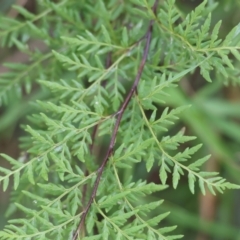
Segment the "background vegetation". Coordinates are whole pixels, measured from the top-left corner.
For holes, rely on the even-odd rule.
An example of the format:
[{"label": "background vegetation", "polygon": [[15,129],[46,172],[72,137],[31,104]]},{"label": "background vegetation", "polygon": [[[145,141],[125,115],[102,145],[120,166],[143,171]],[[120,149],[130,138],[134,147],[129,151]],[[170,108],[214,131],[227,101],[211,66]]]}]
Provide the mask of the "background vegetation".
[{"label": "background vegetation", "polygon": [[[210,153],[212,158],[203,167],[205,171],[216,171],[230,182],[240,184],[240,111],[240,89],[238,85],[240,74],[231,79],[231,75],[225,77],[217,72],[211,76],[213,83],[207,83],[200,73],[200,69],[196,69],[193,74],[185,76],[180,82],[180,87],[170,91],[172,98],[168,99],[169,107],[177,107],[190,104],[192,107],[182,112],[180,120],[170,131],[175,132],[180,126],[185,126],[186,135],[197,136],[192,145],[203,143],[203,148],[196,154],[196,159]],[[149,202],[164,199],[166,203],[159,207],[159,211],[166,212],[170,210],[171,214],[163,222],[167,225],[178,225],[177,233],[185,235],[184,239],[213,240],[240,239],[240,194],[239,190],[228,190],[223,194],[212,195],[208,193],[204,197],[198,190],[194,195],[189,191],[187,176],[182,177],[176,190],[171,187],[149,197]],[[19,149],[19,137],[26,135],[20,126],[27,123],[26,116],[36,113],[36,106],[31,102],[49,97],[49,92],[44,91],[32,80],[38,75],[38,70],[25,74],[25,79],[22,85],[24,89],[20,101],[15,92],[11,94],[8,104],[3,104],[0,109],[0,152],[5,153],[16,159],[26,157],[24,152]],[[232,28],[240,23],[240,1],[219,1],[209,0],[208,4],[219,3],[212,13],[211,29],[219,20],[223,20],[218,37],[224,38]],[[19,42],[9,48],[5,47],[0,49],[0,62],[12,62],[25,63],[29,61],[27,54],[22,53],[19,49],[24,48]],[[17,217],[21,216],[21,213],[14,211],[12,205],[9,208],[10,188],[5,192],[0,192],[0,228],[3,228],[11,212]],[[133,179],[138,179],[144,175],[148,176],[148,181],[160,183],[158,167],[148,174],[143,164],[138,164],[134,173]],[[10,4],[15,1],[0,0],[0,10],[13,19],[22,20],[23,16],[10,8]],[[201,3],[201,1],[190,1],[178,0],[176,4],[183,15],[188,13]],[[30,48],[46,53],[44,58],[48,59],[48,48],[37,35],[29,42]],[[36,1],[16,1],[16,5],[21,5],[34,14],[39,11]],[[8,163],[1,157],[0,165],[6,167]],[[102,152],[107,146],[107,138],[101,145]],[[58,34],[58,28],[64,27],[55,25],[53,34]],[[0,72],[5,73],[9,70],[1,65]],[[84,25],[75,26],[82,32]],[[58,48],[55,42],[51,42],[50,46]],[[234,66],[240,69],[240,61]],[[166,184],[172,185],[170,178]],[[66,13],[64,17],[68,18],[70,13]],[[54,68],[50,74],[54,77]],[[33,82],[31,89],[29,82]],[[54,24],[56,19],[51,19]],[[59,71],[64,71],[56,66]],[[71,22],[71,18],[67,19]]]}]

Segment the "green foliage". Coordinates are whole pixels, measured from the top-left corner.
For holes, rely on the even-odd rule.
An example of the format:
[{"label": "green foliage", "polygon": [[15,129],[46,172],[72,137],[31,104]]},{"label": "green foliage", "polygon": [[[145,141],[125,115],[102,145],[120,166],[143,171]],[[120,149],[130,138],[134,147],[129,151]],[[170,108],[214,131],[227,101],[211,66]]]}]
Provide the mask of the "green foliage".
[{"label": "green foliage", "polygon": [[[35,113],[29,116],[29,124],[23,128],[29,134],[21,140],[21,147],[26,153],[26,159],[20,158],[16,160],[4,154],[0,155],[11,165],[11,169],[0,167],[0,181],[5,192],[12,177],[14,192],[11,200],[15,205],[9,205],[8,214],[18,211],[23,213],[21,218],[9,220],[9,224],[0,233],[0,239],[71,239],[78,227],[79,222],[84,214],[87,201],[91,196],[103,157],[97,148],[105,149],[112,135],[120,109],[130,90],[129,85],[133,83],[138,74],[144,52],[149,22],[153,21],[152,37],[146,63],[138,86],[123,114],[114,144],[113,153],[107,156],[108,162],[104,167],[96,193],[85,220],[85,226],[80,230],[81,239],[87,240],[94,239],[178,239],[183,236],[174,233],[175,226],[166,226],[165,221],[169,213],[156,211],[163,204],[163,200],[146,202],[144,199],[166,189],[168,183],[173,183],[168,187],[178,188],[183,175],[187,175],[190,192],[195,193],[197,184],[204,195],[207,188],[213,195],[226,189],[240,188],[239,186],[228,182],[216,172],[205,172],[201,167],[211,156],[194,157],[202,145],[188,143],[196,138],[185,134],[179,127],[179,116],[190,106],[184,105],[170,109],[169,91],[178,87],[178,82],[199,68],[202,76],[210,83],[216,74],[221,75],[225,82],[229,79],[238,84],[239,68],[234,67],[240,59],[240,33],[238,24],[222,41],[218,36],[221,22],[211,29],[211,12],[216,4],[207,6],[207,0],[185,16],[175,5],[175,1],[169,0],[158,4],[156,15],[152,7],[154,1],[133,0],[119,5],[119,1],[87,1],[61,0],[57,1],[37,0],[38,13],[34,14],[20,7],[15,7],[22,18],[14,20],[7,17],[0,17],[0,41],[2,46],[15,47],[29,56],[29,63],[5,64],[10,70],[0,76],[0,102],[4,106],[14,99],[33,94],[33,87],[40,86],[46,97],[35,102]],[[159,165],[159,177],[161,184],[149,183],[146,176],[133,181],[133,172],[137,165],[143,163],[148,173]],[[28,48],[28,42],[35,39],[43,40],[47,50],[45,53]]]}]

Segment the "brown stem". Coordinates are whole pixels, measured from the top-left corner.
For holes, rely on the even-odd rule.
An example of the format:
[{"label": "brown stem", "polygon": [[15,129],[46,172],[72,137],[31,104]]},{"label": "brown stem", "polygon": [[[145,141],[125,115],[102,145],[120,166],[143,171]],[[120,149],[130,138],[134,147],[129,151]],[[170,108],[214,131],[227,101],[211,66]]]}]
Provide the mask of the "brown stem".
[{"label": "brown stem", "polygon": [[[101,165],[98,169],[97,172],[97,176],[94,185],[92,193],[87,205],[83,211],[77,230],[73,236],[73,240],[76,240],[80,231],[84,225],[85,219],[88,213],[90,208],[93,201],[96,196],[97,191],[103,171],[110,157],[112,156],[117,134],[123,114],[125,111],[135,91],[136,91],[146,62],[149,50],[150,45],[153,26],[153,20],[151,20],[147,31],[146,38],[146,43],[143,56],[139,67],[138,72],[130,91],[125,99],[118,112],[117,117],[113,131],[109,146],[105,157]],[[156,11],[158,0],[156,0],[153,7],[153,11],[156,12]]]}]

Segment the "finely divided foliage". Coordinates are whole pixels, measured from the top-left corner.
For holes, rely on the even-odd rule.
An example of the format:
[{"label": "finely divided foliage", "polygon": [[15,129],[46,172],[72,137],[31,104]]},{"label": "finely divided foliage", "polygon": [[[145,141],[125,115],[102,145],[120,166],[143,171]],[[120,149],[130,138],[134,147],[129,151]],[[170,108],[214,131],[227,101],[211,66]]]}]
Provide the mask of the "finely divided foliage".
[{"label": "finely divided foliage", "polygon": [[[29,125],[24,128],[30,134],[22,139],[21,145],[25,152],[23,156],[16,160],[2,153],[3,158],[11,164],[11,169],[0,167],[0,181],[5,191],[8,187],[10,179],[13,178],[12,203],[7,211],[9,216],[17,210],[22,212],[24,217],[10,220],[8,225],[0,233],[0,239],[82,239],[86,240],[107,239],[169,239],[178,239],[183,236],[172,233],[176,226],[166,226],[161,222],[169,213],[154,215],[154,211],[164,201],[146,202],[144,197],[153,193],[164,190],[168,179],[172,177],[172,186],[177,189],[181,175],[187,175],[190,191],[194,194],[197,184],[204,195],[207,188],[214,194],[228,188],[238,188],[238,186],[227,182],[215,172],[202,172],[201,167],[210,156],[194,159],[194,154],[202,145],[187,147],[184,151],[181,145],[196,138],[184,135],[184,131],[180,129],[175,135],[168,132],[177,121],[179,113],[189,106],[183,106],[176,109],[169,109],[166,96],[167,89],[177,86],[178,81],[198,68],[205,79],[210,82],[212,74],[220,74],[236,82],[239,69],[234,68],[235,61],[230,54],[240,61],[239,47],[240,25],[235,27],[224,40],[217,38],[221,23],[210,30],[211,12],[215,7],[204,2],[186,16],[182,14],[176,6],[174,0],[158,1],[133,0],[124,2],[114,0],[110,1],[38,0],[38,11],[35,15],[20,7],[16,7],[22,20],[0,17],[0,39],[3,46],[14,46],[29,56],[29,64],[11,63],[7,64],[9,70],[0,76],[0,103],[5,106],[11,100],[27,94],[33,94],[32,85],[41,85],[44,98],[35,102],[36,113],[29,117]],[[148,172],[158,165],[161,185],[140,180],[133,181],[131,174],[136,164],[144,161]],[[39,38],[46,46],[44,52],[28,48],[28,42]],[[103,141],[107,144],[104,157],[99,149]],[[167,107],[159,113],[159,105]]]}]

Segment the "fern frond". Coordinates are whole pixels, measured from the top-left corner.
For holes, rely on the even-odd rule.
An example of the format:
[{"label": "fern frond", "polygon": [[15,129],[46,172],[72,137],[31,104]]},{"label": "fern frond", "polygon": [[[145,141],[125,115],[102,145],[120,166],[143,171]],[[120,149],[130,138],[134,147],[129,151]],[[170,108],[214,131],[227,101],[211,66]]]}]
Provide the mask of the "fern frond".
[{"label": "fern frond", "polygon": [[[199,180],[200,188],[203,194],[205,194],[205,184],[211,192],[215,194],[214,188],[220,192],[227,188],[229,189],[236,188],[240,188],[238,185],[233,184],[226,182],[224,178],[220,177],[212,178],[200,171],[195,171],[199,168],[193,168],[194,166],[198,166],[206,161],[209,157],[209,156],[203,159],[199,159],[195,164],[186,165],[188,166],[183,165],[182,161],[185,161],[201,147],[201,144],[194,147],[185,149],[185,151],[181,153],[178,153],[174,156],[169,155],[164,149],[161,144],[156,134],[156,129],[153,129],[152,124],[147,118],[143,108],[140,104],[140,99],[138,99],[139,105],[144,121],[156,143],[157,147],[160,151],[163,156],[160,162],[161,166],[160,173],[160,178],[164,185],[167,179],[167,172],[172,172],[173,174],[173,187],[176,188],[180,179],[181,175],[184,175],[184,170],[188,172],[189,187],[192,193],[194,193],[194,185],[197,178]],[[209,173],[209,176],[216,174],[214,173]],[[173,166],[173,172],[171,169]]]}]

